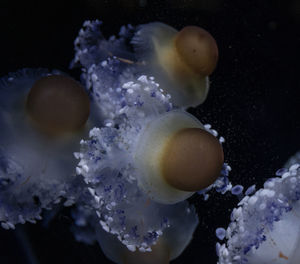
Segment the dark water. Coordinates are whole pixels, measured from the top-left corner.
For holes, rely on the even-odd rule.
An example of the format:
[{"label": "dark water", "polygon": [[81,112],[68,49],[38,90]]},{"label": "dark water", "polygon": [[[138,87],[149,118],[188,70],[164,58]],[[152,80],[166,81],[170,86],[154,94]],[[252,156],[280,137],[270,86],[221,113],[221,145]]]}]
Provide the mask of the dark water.
[{"label": "dark water", "polygon": [[[224,146],[225,158],[232,168],[231,179],[234,185],[240,183],[249,186],[255,183],[260,187],[267,178],[273,176],[275,171],[282,166],[287,159],[300,149],[299,139],[300,129],[300,61],[300,2],[296,0],[279,1],[201,0],[137,1],[90,0],[72,1],[71,4],[63,1],[17,1],[1,0],[0,7],[1,30],[0,47],[1,57],[0,70],[1,76],[24,67],[39,67],[56,68],[69,73],[76,77],[79,73],[75,71],[71,72],[67,68],[73,56],[73,42],[83,22],[88,19],[98,19],[104,21],[103,29],[107,36],[118,32],[120,25],[131,23],[135,25],[155,21],[162,21],[179,29],[187,25],[198,25],[208,30],[215,38],[219,47],[220,59],[216,70],[211,77],[211,88],[207,101],[199,107],[190,111],[195,114],[204,122],[211,123],[227,141]],[[0,231],[0,263],[26,264],[30,245],[38,263],[110,263],[101,252],[98,246],[88,246],[75,242],[72,235],[69,231],[70,219],[67,212],[61,211],[47,230],[39,225],[27,225],[24,231],[28,241],[23,241],[21,236],[16,236],[13,231]],[[222,196],[213,193],[210,200],[204,203],[198,196],[190,199],[196,206],[200,216],[200,224],[191,244],[186,250],[174,263],[198,263],[213,264],[217,261],[215,250],[216,239],[214,233],[215,228],[228,225],[230,211],[237,202],[236,198],[229,195]]]}]

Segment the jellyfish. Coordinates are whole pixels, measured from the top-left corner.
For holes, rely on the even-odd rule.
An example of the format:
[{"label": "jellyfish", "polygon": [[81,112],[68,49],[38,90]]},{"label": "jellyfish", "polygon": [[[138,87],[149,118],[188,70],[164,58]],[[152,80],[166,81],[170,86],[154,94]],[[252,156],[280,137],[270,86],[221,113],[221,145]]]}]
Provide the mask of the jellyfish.
[{"label": "jellyfish", "polygon": [[195,106],[203,103],[207,96],[209,89],[209,81],[208,77],[215,69],[218,59],[218,48],[215,40],[210,33],[198,26],[187,26],[179,31],[163,23],[156,22],[138,26],[136,32],[131,41],[137,54],[138,61],[143,61],[151,71],[166,88],[168,92],[172,95],[174,104],[181,106]]},{"label": "jellyfish", "polygon": [[100,30],[101,22],[97,21],[86,21],[80,31],[75,43],[75,48],[76,54],[71,66],[81,65],[84,70],[84,75],[92,65],[97,65],[109,56],[115,58],[134,74],[142,75],[142,74],[154,76],[163,87],[165,91],[171,95],[173,104],[180,107],[196,106],[204,102],[207,96],[209,89],[209,81],[208,77],[215,69],[218,59],[218,49],[215,39],[205,30],[196,26],[188,26],[179,31],[165,24],[157,22],[134,27],[130,25],[121,27],[118,37],[112,36],[108,39],[105,39]]},{"label": "jellyfish", "polygon": [[[117,80],[113,77],[121,62],[114,58],[110,58],[97,65],[92,65],[86,75],[86,79],[90,84],[94,100],[104,118],[104,127],[92,129],[89,134],[89,139],[81,141],[81,150],[75,154],[79,161],[76,172],[83,177],[96,204],[94,208],[103,230],[117,237],[119,243],[134,251],[147,251],[164,236],[164,232],[168,232],[168,227],[178,229],[180,224],[179,217],[186,212],[186,216],[195,210],[185,200],[199,190],[206,194],[212,187],[221,192],[231,189],[228,180],[229,166],[223,161],[222,138],[218,139],[210,126],[204,125],[192,115],[181,109],[174,108],[171,102],[171,98],[160,86],[152,76],[141,75],[137,78],[130,72],[121,74]],[[191,221],[186,225],[195,226],[195,220]],[[107,81],[101,82],[104,75]],[[183,155],[173,155],[178,153]]]},{"label": "jellyfish", "polygon": [[231,216],[231,222],[227,229],[219,228],[216,233],[220,239],[227,238],[224,244],[217,243],[217,251],[219,258],[218,264],[233,263],[239,263],[284,264],[294,264],[299,263],[300,256],[299,254],[300,236],[299,213],[300,205],[299,201],[300,177],[300,163],[294,163],[288,168],[282,168],[275,173],[277,177],[268,179],[264,184],[264,188],[256,191],[253,185],[246,192],[246,196],[239,202],[238,207],[233,210]]},{"label": "jellyfish", "polygon": [[[92,212],[94,212],[81,204],[74,209],[72,214],[75,220],[72,229],[73,232],[77,241],[86,243],[87,244],[92,244],[96,242],[99,244],[106,257],[115,263],[122,264],[145,263],[168,263],[179,256],[188,245],[192,238],[199,221],[194,207],[189,205],[186,201],[175,205],[163,206],[164,212],[156,209],[155,212],[160,212],[160,214],[168,215],[168,220],[165,220],[164,224],[168,226],[162,234],[158,232],[159,238],[151,247],[148,247],[145,242],[139,250],[135,250],[133,246],[128,247],[119,241],[118,237],[108,232],[99,225],[97,218]],[[144,215],[144,217],[150,217],[150,215]],[[151,236],[156,235],[153,232]],[[130,220],[134,223],[133,218]],[[150,231],[148,239],[150,238]],[[137,233],[136,229],[133,230]]]},{"label": "jellyfish", "polygon": [[75,169],[76,161],[73,154],[79,144],[80,138],[84,136],[91,127],[90,108],[89,98],[83,87],[72,78],[57,70],[50,71],[46,69],[30,69],[26,68],[1,78],[0,85],[0,94],[2,99],[0,103],[0,172],[0,218],[1,226],[6,229],[14,228],[15,224],[29,222],[33,223],[40,219],[42,209],[49,209],[63,200],[65,206],[73,205],[81,188],[79,184],[83,181],[76,176]]}]

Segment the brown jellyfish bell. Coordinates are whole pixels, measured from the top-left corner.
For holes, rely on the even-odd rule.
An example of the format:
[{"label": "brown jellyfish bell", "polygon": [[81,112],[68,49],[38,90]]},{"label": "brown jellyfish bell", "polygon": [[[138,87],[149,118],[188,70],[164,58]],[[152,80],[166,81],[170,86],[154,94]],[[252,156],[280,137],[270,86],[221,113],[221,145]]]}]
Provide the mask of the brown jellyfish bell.
[{"label": "brown jellyfish bell", "polygon": [[153,200],[161,203],[170,204],[176,203],[186,199],[195,192],[203,189],[214,183],[220,175],[224,159],[222,146],[214,136],[207,132],[201,122],[191,115],[184,111],[171,111],[154,120],[150,121],[143,130],[137,141],[135,149],[135,159],[139,172],[138,183],[142,190]]},{"label": "brown jellyfish bell", "polygon": [[178,189],[186,191],[195,191],[203,189],[214,183],[220,174],[224,160],[222,147],[218,140],[215,137],[205,130],[201,128],[186,128],[180,130],[173,135],[165,146],[161,160],[162,175],[170,185]]},{"label": "brown jellyfish bell", "polygon": [[192,74],[195,74],[203,77],[208,76],[213,72],[216,67],[218,59],[218,48],[214,39],[209,32],[199,27],[195,26],[187,26],[177,33],[174,42],[175,49],[178,54],[178,58],[180,62],[179,65],[174,65],[175,68],[178,67],[177,72],[185,71],[186,70],[181,68],[183,67]]},{"label": "brown jellyfish bell", "polygon": [[49,135],[56,135],[75,132],[81,129],[88,119],[90,111],[90,105],[88,96],[83,87],[78,82],[71,78],[63,75],[48,75],[37,80],[33,85],[27,97],[26,106],[27,111],[34,124],[42,131]]},{"label": "brown jellyfish bell", "polygon": [[218,58],[218,48],[215,40],[209,32],[197,26],[188,26],[179,31],[163,23],[156,22],[140,26],[132,40],[132,44],[134,45],[138,59],[144,61],[150,68],[149,72],[152,72],[164,89],[170,94],[175,105],[182,106],[195,106],[204,102],[207,96],[209,89],[209,81],[208,77],[214,70],[217,64]]}]

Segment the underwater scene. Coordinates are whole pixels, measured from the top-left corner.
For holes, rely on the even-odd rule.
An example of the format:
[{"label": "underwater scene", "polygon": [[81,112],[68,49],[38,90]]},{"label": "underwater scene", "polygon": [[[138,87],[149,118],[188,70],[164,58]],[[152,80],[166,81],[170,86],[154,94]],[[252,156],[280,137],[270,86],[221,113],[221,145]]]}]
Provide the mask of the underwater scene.
[{"label": "underwater scene", "polygon": [[4,0],[0,3],[1,20],[0,125],[0,264],[90,263],[148,264],[300,264],[300,95],[299,91],[300,2],[296,0],[255,1],[203,0],[122,0],[26,1],[20,2]]}]

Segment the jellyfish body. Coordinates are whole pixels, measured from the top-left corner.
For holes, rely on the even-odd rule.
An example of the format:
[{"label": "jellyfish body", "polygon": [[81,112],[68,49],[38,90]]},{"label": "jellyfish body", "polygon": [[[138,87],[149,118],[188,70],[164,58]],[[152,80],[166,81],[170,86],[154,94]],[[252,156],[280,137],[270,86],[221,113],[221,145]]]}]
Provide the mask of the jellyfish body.
[{"label": "jellyfish body", "polygon": [[[192,240],[193,234],[199,222],[194,206],[189,205],[186,201],[173,205],[163,205],[149,201],[145,203],[141,199],[137,199],[136,204],[132,210],[132,216],[126,213],[122,213],[127,216],[125,221],[132,226],[129,234],[121,235],[114,234],[108,230],[109,227],[104,228],[98,223],[99,219],[91,208],[79,202],[77,207],[73,209],[74,224],[72,230],[77,241],[91,244],[98,242],[106,257],[115,263],[121,264],[140,263],[168,263],[179,256]],[[159,218],[162,217],[161,230],[153,230],[149,224],[151,218]],[[133,243],[132,236],[144,242],[139,246]],[[138,236],[142,234],[140,228],[145,228],[148,232],[142,237]],[[144,226],[137,224],[139,222],[144,222]],[[120,219],[114,218],[115,222]]]},{"label": "jellyfish body", "polygon": [[218,58],[218,49],[214,38],[205,30],[199,27],[193,26],[188,26],[179,31],[165,24],[156,22],[138,26],[137,30],[131,42],[132,42],[136,51],[138,60],[144,62],[152,73],[172,96],[172,99],[175,105],[184,106],[195,106],[204,102],[207,96],[209,88],[209,83],[208,76],[212,73],[216,66]]},{"label": "jellyfish body", "polygon": [[[2,99],[0,103],[0,157],[1,165],[0,186],[1,190],[0,195],[0,222],[4,228],[13,228],[15,224],[27,221],[35,222],[36,219],[40,219],[40,213],[43,208],[51,208],[54,204],[59,203],[62,197],[66,198],[65,205],[72,205],[76,199],[77,191],[75,187],[81,180],[76,178],[75,169],[76,161],[72,154],[77,148],[80,138],[86,133],[89,128],[89,121],[82,131],[67,131],[70,133],[57,136],[50,135],[37,127],[32,120],[32,114],[39,112],[40,108],[30,113],[32,104],[28,100],[28,95],[32,86],[42,78],[49,78],[54,75],[60,78],[70,78],[58,71],[51,72],[45,69],[24,69],[1,78],[0,93]],[[40,98],[38,96],[33,99]]]},{"label": "jellyfish body", "polygon": [[176,205],[166,206],[161,209],[165,211],[164,215],[168,215],[169,225],[163,232],[151,248],[146,247],[142,247],[136,250],[132,247],[127,247],[120,242],[117,237],[105,232],[102,228],[98,228],[96,232],[97,236],[97,240],[106,256],[110,259],[119,264],[148,263],[167,263],[181,255],[184,250],[190,242],[193,236],[193,234],[198,224],[198,218],[193,207],[184,202]]},{"label": "jellyfish body", "polygon": [[299,200],[300,178],[300,165],[296,163],[289,167],[289,169],[281,170],[280,177],[270,179],[265,182],[264,187],[251,196],[245,196],[241,201],[238,208],[234,209],[231,215],[231,223],[226,231],[226,244],[221,245],[217,243],[217,250],[220,264],[231,263],[258,263],[267,264],[271,263],[282,264],[295,264],[299,262],[299,250],[300,242],[299,238],[300,232],[300,220],[299,216],[300,204]]},{"label": "jellyfish body", "polygon": [[[106,118],[104,122],[105,126],[101,128],[96,128],[90,131],[90,139],[81,142],[81,151],[75,154],[80,161],[76,172],[84,177],[85,182],[89,184],[91,193],[98,205],[96,211],[103,229],[116,236],[127,247],[139,249],[145,247],[150,247],[155,243],[166,228],[165,221],[168,217],[166,208],[170,208],[171,213],[176,207],[169,207],[163,204],[174,204],[184,200],[196,191],[183,191],[174,187],[164,179],[160,172],[161,167],[158,152],[164,152],[162,146],[169,141],[176,132],[184,128],[194,127],[203,130],[207,133],[211,133],[196,118],[182,110],[174,110],[169,98],[152,77],[148,77],[144,75],[137,78],[131,74],[127,75],[121,75],[127,82],[117,82],[113,77],[110,86],[104,86],[100,77],[105,74],[108,78],[118,70],[119,61],[111,59],[90,68],[86,76],[92,90],[92,95],[98,106],[100,111]],[[219,171],[219,178],[215,181],[228,186],[227,177],[227,166],[224,166],[224,171]],[[219,141],[210,134],[217,143],[221,147]],[[109,107],[109,112],[105,106]]]},{"label": "jellyfish body", "polygon": [[[152,23],[135,27],[130,25],[121,27],[118,37],[112,36],[107,40],[103,37],[100,28],[101,22],[97,21],[86,21],[75,42],[75,49],[76,53],[72,65],[82,65],[86,73],[91,66],[97,65],[108,57],[117,59],[125,68],[130,69],[130,73],[141,75],[145,74],[155,77],[157,81],[161,84],[165,91],[171,95],[173,104],[180,107],[195,106],[205,101],[209,88],[209,84],[208,75],[212,73],[216,65],[218,57],[218,49],[215,41],[211,35],[205,30],[195,26],[186,27],[179,32],[175,29],[163,23]],[[87,77],[84,72],[83,77]],[[131,43],[132,47],[127,43]]]},{"label": "jellyfish body", "polygon": [[[91,94],[98,107],[104,121],[104,125],[108,127],[107,129],[114,130],[118,139],[123,136],[122,144],[126,143],[126,147],[128,154],[123,154],[122,159],[118,157],[114,157],[117,161],[122,160],[123,161],[133,159],[132,163],[139,167],[140,174],[144,175],[146,171],[149,171],[149,165],[147,168],[142,165],[147,163],[149,156],[155,156],[155,154],[148,153],[146,149],[151,149],[147,142],[155,142],[148,133],[143,133],[142,129],[147,128],[151,124],[155,127],[154,120],[159,119],[162,114],[169,112],[173,109],[173,98],[165,91],[165,87],[154,81],[154,77],[140,74],[141,69],[145,69],[140,64],[126,62],[117,57],[120,53],[115,56],[109,56],[110,53],[114,55],[114,50],[120,50],[124,52],[130,52],[127,42],[134,37],[135,30],[132,26],[122,27],[119,34],[119,38],[112,37],[107,41],[103,36],[100,30],[101,22],[97,21],[92,22],[86,21],[75,42],[75,48],[76,52],[73,64],[79,64],[84,68],[83,78],[86,82],[87,88],[91,90]],[[152,178],[150,185],[144,177],[141,176],[137,178],[139,186],[153,199],[160,202],[168,203],[172,203],[185,199],[197,190],[194,185],[194,189],[175,190],[177,194],[182,193],[183,197],[178,196],[169,200],[165,198],[161,199],[158,197],[161,192],[157,190],[155,195],[151,195],[155,191],[148,188],[153,185],[155,176],[148,176],[145,178]],[[223,180],[214,181],[219,177],[223,162],[222,150],[219,142],[215,141],[213,145],[219,147],[219,155],[217,155],[215,167],[217,168],[215,172],[211,171],[211,180],[205,185],[197,187],[203,189],[216,182],[218,186],[222,185],[222,191],[230,185]],[[192,127],[201,127],[205,133],[209,135],[206,139],[211,138],[203,125],[184,112],[185,119],[191,120]],[[166,115],[170,119],[169,123],[180,123],[183,119],[173,120]],[[173,185],[169,189],[174,191],[174,182],[170,181],[168,186]],[[169,131],[168,139],[177,131]],[[137,140],[140,134],[145,134],[145,140],[141,136],[139,141]],[[172,164],[163,169],[166,171],[173,167]],[[103,133],[101,130],[97,137],[97,142]],[[227,166],[225,166],[223,176],[228,172]],[[158,126],[156,130],[163,130],[162,126]],[[214,167],[214,161],[211,160],[210,164]],[[152,135],[159,135],[153,130]],[[217,134],[215,130],[208,131]],[[204,140],[211,143],[214,140]],[[145,157],[143,162],[140,157]],[[155,162],[159,163],[160,157]],[[212,148],[206,147],[206,151]],[[157,142],[159,138],[154,138]],[[145,189],[145,184],[149,187]],[[144,153],[140,150],[145,149]],[[130,55],[134,57],[135,53]],[[127,155],[128,159],[123,157]],[[158,167],[156,171],[161,170]],[[176,163],[174,158],[173,164]],[[163,139],[167,139],[165,135]],[[82,171],[80,167],[78,171]],[[165,192],[168,192],[165,187]],[[93,135],[95,131],[90,134]]]}]

